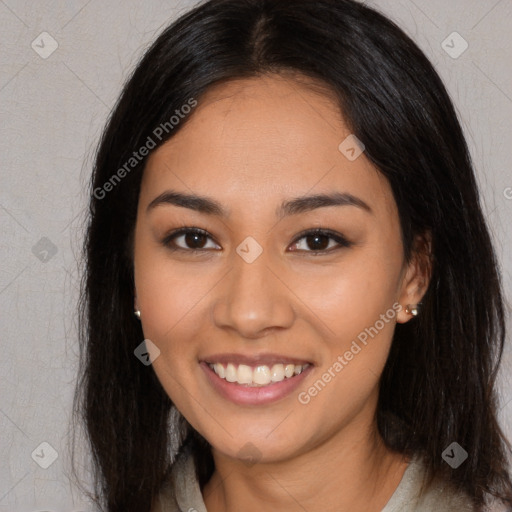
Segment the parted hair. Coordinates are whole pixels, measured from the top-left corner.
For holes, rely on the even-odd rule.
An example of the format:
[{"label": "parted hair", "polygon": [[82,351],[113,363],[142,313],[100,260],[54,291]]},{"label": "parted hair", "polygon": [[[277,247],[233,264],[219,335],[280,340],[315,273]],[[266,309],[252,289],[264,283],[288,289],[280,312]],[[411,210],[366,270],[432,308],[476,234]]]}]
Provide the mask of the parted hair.
[{"label": "parted hair", "polygon": [[[126,163],[151,137],[156,149],[184,126],[194,111],[173,127],[168,124],[170,117],[192,98],[198,100],[211,86],[234,79],[284,73],[310,78],[324,85],[337,100],[346,125],[365,144],[365,155],[389,181],[398,209],[405,259],[411,260],[416,235],[431,234],[431,278],[419,317],[396,326],[390,352],[381,379],[376,418],[379,432],[387,446],[396,452],[423,457],[430,480],[440,477],[471,497],[479,511],[492,496],[512,506],[512,486],[509,468],[510,445],[499,426],[496,380],[505,338],[505,309],[499,269],[481,206],[473,164],[454,106],[439,76],[423,52],[395,23],[374,9],[353,0],[212,0],[200,3],[164,29],[141,58],[125,84],[103,132],[95,156],[90,185],[90,200],[83,252],[84,268],[79,306],[80,366],[74,401],[74,424],[82,425],[91,449],[95,482],[92,495],[101,509],[110,512],[149,512],[156,495],[173,466],[176,452],[192,449],[201,488],[215,470],[209,443],[182,418],[170,422],[174,407],[152,369],[134,357],[134,350],[144,338],[140,322],[134,317],[133,238],[140,184],[147,156],[127,167]],[[442,459],[442,452],[455,441],[468,453],[468,459],[455,470]],[[110,187],[104,186],[123,165],[126,173]],[[167,121],[166,129],[155,134],[155,129]]]}]

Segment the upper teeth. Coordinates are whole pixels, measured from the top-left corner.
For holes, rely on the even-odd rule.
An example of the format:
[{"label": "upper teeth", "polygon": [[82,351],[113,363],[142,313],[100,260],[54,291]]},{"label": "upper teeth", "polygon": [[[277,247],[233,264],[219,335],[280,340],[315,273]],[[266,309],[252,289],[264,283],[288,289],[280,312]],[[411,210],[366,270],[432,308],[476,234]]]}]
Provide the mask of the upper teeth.
[{"label": "upper teeth", "polygon": [[264,365],[257,366],[254,369],[249,366],[241,364],[237,366],[229,362],[225,367],[221,363],[208,364],[215,372],[220,377],[230,382],[236,382],[240,384],[255,386],[262,386],[267,385],[272,382],[279,382],[285,379],[301,373],[309,364],[302,365],[286,364],[276,364],[271,367]]}]

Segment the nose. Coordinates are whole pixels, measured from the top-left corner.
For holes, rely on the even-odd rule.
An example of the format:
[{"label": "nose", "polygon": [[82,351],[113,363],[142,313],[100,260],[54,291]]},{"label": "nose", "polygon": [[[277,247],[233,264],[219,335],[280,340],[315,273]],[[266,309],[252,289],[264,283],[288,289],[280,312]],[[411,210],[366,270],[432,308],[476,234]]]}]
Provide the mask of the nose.
[{"label": "nose", "polygon": [[234,255],[232,269],[224,278],[217,288],[217,296],[214,302],[212,314],[215,326],[222,329],[235,331],[241,337],[249,339],[257,339],[265,336],[274,331],[288,328],[294,323],[295,313],[293,307],[293,293],[280,276],[277,268],[272,268],[265,251],[254,261],[249,263],[236,254]]}]

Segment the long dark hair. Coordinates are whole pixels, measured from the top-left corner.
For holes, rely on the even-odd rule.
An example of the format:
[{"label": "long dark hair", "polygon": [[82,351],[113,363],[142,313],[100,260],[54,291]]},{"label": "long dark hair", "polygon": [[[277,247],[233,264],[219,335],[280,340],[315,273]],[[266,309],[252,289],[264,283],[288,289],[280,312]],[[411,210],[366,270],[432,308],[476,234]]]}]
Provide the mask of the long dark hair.
[{"label": "long dark hair", "polygon": [[[132,353],[144,338],[141,326],[133,313],[133,235],[141,177],[147,157],[132,155],[145,145],[158,147],[182,128],[193,112],[174,125],[170,120],[183,106],[199,100],[208,87],[229,80],[271,73],[293,73],[320,81],[336,96],[349,129],[364,143],[366,156],[390,182],[399,213],[405,257],[411,257],[415,235],[432,234],[432,275],[419,318],[397,325],[388,360],[383,372],[376,415],[379,432],[390,450],[423,456],[430,478],[440,477],[469,495],[481,509],[489,495],[512,505],[512,486],[508,465],[510,446],[498,424],[495,382],[505,339],[504,309],[498,266],[482,211],[470,155],[450,97],[428,59],[403,31],[381,14],[353,0],[211,0],[197,6],[164,30],[138,64],[112,112],[97,151],[91,183],[89,217],[84,248],[85,268],[80,306],[81,369],[75,397],[75,420],[82,421],[91,445],[97,503],[110,512],[147,511],[172,466],[176,449],[193,449],[201,487],[208,480],[214,468],[209,444],[182,418],[176,423],[168,421],[174,406],[150,367],[142,364]],[[442,459],[442,452],[454,441],[467,451],[468,459],[455,470]],[[178,445],[174,452],[170,448],[177,433]]]}]

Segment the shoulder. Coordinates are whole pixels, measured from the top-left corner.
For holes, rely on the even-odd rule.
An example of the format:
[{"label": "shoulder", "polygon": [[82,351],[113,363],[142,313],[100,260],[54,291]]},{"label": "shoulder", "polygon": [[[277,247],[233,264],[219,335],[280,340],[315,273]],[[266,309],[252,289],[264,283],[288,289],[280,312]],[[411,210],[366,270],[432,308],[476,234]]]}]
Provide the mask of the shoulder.
[{"label": "shoulder", "polygon": [[397,489],[385,507],[381,512],[430,512],[435,510],[437,512],[476,512],[476,509],[469,496],[462,494],[447,484],[437,479],[429,488],[422,491],[422,487],[425,474],[425,468],[422,461],[419,457],[414,457],[410,462]]},{"label": "shoulder", "polygon": [[[446,484],[438,480],[433,483],[426,491],[422,492],[422,486],[425,475],[425,468],[420,458],[414,457],[410,462],[399,485],[391,498],[381,512],[477,512],[469,497],[458,492]],[[178,455],[172,467],[171,474],[162,487],[153,505],[151,512],[187,512],[192,509],[198,512],[206,512],[206,510],[200,489],[196,478],[194,460],[190,452],[186,452]]]},{"label": "shoulder", "polygon": [[188,512],[191,510],[198,512],[206,512],[205,506],[196,476],[194,459],[190,451],[186,450],[178,455],[172,466],[170,474],[162,486],[158,495],[155,499],[152,507],[151,512]]},{"label": "shoulder", "polygon": [[158,495],[155,499],[151,508],[151,512],[181,512],[177,502],[174,494],[174,490],[169,480],[162,487]]},{"label": "shoulder", "polygon": [[418,506],[416,510],[419,512],[436,510],[438,512],[450,512],[454,511],[467,512],[475,512],[477,510],[469,497],[458,492],[440,483],[428,491],[418,501]]}]

